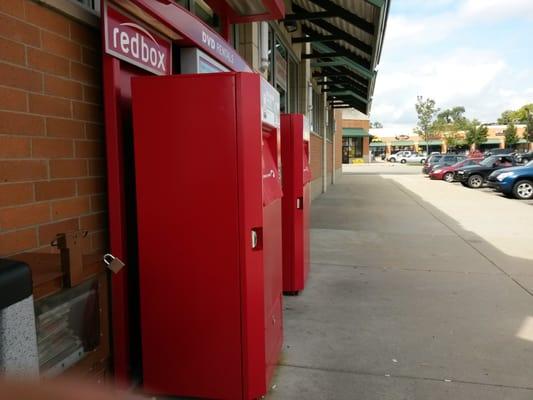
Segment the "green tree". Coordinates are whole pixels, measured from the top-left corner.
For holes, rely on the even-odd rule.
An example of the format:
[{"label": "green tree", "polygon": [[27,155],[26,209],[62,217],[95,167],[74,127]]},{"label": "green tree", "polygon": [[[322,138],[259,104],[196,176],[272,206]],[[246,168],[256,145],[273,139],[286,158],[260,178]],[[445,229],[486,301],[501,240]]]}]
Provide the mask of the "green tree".
[{"label": "green tree", "polygon": [[504,130],[505,140],[506,147],[514,148],[519,141],[520,139],[517,133],[517,129],[512,121],[506,126],[508,127]]},{"label": "green tree", "polygon": [[371,122],[370,124],[370,128],[383,128],[383,127],[382,123],[381,123],[377,121],[375,122]]},{"label": "green tree", "polygon": [[466,129],[465,142],[470,146],[475,145],[476,150],[480,144],[487,142],[488,130],[487,126],[483,125],[476,119],[466,122]]},{"label": "green tree", "polygon": [[512,120],[514,111],[512,110],[507,110],[503,112],[502,112],[501,116],[498,118],[497,123],[501,125],[505,125],[509,124]]},{"label": "green tree", "polygon": [[443,134],[444,139],[446,143],[448,149],[453,149],[457,147],[461,144],[462,141],[457,131],[453,132],[447,132]]},{"label": "green tree", "polygon": [[497,122],[502,125],[507,125],[511,122],[515,124],[520,123],[527,123],[528,119],[529,110],[533,110],[533,104],[527,104],[516,110],[507,110],[503,112]]},{"label": "green tree", "polygon": [[435,116],[439,111],[434,100],[429,98],[428,97],[425,101],[422,96],[417,96],[417,102],[415,105],[416,110],[418,119],[417,126],[413,131],[420,136],[426,143],[426,151],[429,155],[429,141],[431,137],[434,132],[434,128]]},{"label": "green tree", "polygon": [[528,109],[528,114],[526,128],[524,134],[524,138],[528,143],[528,148],[530,147],[530,143],[533,142],[533,105],[532,107]]},{"label": "green tree", "polygon": [[449,149],[455,148],[460,144],[461,140],[458,132],[466,129],[468,121],[464,115],[466,109],[462,106],[457,106],[450,109],[446,109],[436,115],[437,117],[433,124],[432,128],[432,132],[441,134],[445,141]]}]

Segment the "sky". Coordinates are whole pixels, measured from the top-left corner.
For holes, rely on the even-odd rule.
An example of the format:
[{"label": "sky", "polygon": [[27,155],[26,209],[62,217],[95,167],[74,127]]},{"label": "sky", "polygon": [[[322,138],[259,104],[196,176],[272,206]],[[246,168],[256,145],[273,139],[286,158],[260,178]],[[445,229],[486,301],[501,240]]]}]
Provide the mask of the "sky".
[{"label": "sky", "polygon": [[379,121],[386,127],[410,131],[416,124],[417,119],[414,105],[418,95],[433,98],[441,109],[464,105],[467,118],[476,118],[485,123],[495,122],[503,110],[516,109],[527,103],[533,103],[533,0],[391,0],[391,6],[381,59],[379,64],[370,117],[371,121]]}]

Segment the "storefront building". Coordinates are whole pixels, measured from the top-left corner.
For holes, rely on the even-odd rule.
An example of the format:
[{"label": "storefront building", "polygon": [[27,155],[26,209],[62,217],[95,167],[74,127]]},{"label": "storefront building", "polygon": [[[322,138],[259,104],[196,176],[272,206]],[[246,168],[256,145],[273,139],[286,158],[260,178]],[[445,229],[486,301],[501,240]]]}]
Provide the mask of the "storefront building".
[{"label": "storefront building", "polygon": [[342,136],[342,163],[345,164],[368,162],[370,161],[370,146],[369,121],[368,116],[357,110],[338,110],[337,117],[338,134]]},{"label": "storefront building", "polygon": [[[312,176],[312,198],[326,191],[341,171],[343,145],[336,110],[353,107],[365,114],[369,113],[389,7],[388,0],[189,0],[169,1],[147,0],[11,0],[0,2],[0,257],[15,256],[33,260],[35,254],[57,255],[61,246],[57,234],[80,231],[84,233],[76,238],[80,253],[100,258],[107,250],[117,251],[117,231],[124,230],[119,221],[130,211],[114,207],[131,197],[129,182],[120,178],[128,161],[116,157],[119,140],[128,147],[129,120],[131,111],[127,106],[129,77],[139,75],[213,72],[229,70],[259,72],[279,92],[281,112],[305,114],[311,131],[310,153]],[[100,313],[103,322],[100,327],[102,338],[93,357],[67,364],[102,381],[112,371],[126,381],[140,367],[135,365],[135,345],[127,350],[117,348],[117,337],[133,343],[139,339],[125,327],[130,322],[121,312],[120,296],[113,292],[113,301],[102,295]],[[58,280],[53,290],[43,282],[43,298],[64,288]],[[198,163],[208,162],[198,148]]]},{"label": "storefront building", "polygon": [[[403,150],[426,152],[428,147],[430,152],[464,151],[473,150],[475,146],[469,147],[464,141],[464,132],[458,132],[459,140],[457,144],[453,149],[449,149],[445,140],[441,134],[436,134],[431,139],[426,142],[423,138],[411,132],[390,128],[375,128],[369,130],[371,138],[370,145],[370,150],[374,155],[391,154]],[[506,145],[504,130],[508,127],[504,125],[488,125],[487,140],[479,146],[478,150],[483,151],[495,148],[505,148],[510,146]],[[519,142],[513,147],[518,151],[526,151],[529,147],[527,140],[523,137],[527,126],[520,124],[516,126]]]}]

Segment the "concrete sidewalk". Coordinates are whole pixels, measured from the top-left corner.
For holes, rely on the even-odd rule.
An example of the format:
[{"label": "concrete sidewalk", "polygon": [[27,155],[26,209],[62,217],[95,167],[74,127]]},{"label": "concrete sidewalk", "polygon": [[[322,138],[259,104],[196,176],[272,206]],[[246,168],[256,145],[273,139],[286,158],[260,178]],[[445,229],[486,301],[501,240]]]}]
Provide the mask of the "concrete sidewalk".
[{"label": "concrete sidewalk", "polygon": [[[312,222],[312,273],[307,288],[299,297],[285,297],[285,349],[269,399],[354,399],[375,400],[417,399],[492,400],[533,398],[533,299],[527,282],[533,282],[532,225],[525,229],[520,218],[507,218],[505,225],[498,226],[504,241],[516,243],[518,229],[530,244],[521,257],[515,245],[513,252],[504,252],[493,243],[492,223],[463,225],[460,218],[469,211],[478,213],[480,217],[498,219],[496,215],[484,215],[482,196],[493,196],[486,193],[439,187],[450,199],[439,204],[435,183],[418,176],[401,174],[401,168],[381,170],[385,175],[377,168],[356,169],[362,173],[344,176],[329,192],[313,203]],[[533,217],[531,206],[508,213],[519,215],[527,209],[531,215],[524,214],[526,223]],[[464,206],[460,213],[444,207],[450,201]],[[509,200],[509,207],[527,207]]]}]

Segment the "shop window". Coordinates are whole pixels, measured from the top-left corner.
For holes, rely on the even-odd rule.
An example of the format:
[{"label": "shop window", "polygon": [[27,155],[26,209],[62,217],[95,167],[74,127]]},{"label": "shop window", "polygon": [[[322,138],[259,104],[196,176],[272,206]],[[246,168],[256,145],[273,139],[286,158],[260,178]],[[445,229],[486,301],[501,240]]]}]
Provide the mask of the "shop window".
[{"label": "shop window", "polygon": [[78,4],[79,4],[85,8],[95,12],[99,14],[100,12],[100,0],[70,0],[72,1]]},{"label": "shop window", "polygon": [[220,18],[207,3],[203,0],[189,0],[189,6],[192,12],[207,24],[217,31],[220,32],[221,27]]},{"label": "shop window", "polygon": [[289,81],[288,88],[288,108],[290,113],[297,113],[299,109],[299,70],[297,62],[289,58],[288,67],[289,65],[288,74]]},{"label": "shop window", "polygon": [[363,137],[343,137],[342,144],[342,163],[351,163],[353,159],[362,158],[363,156]]},{"label": "shop window", "polygon": [[274,62],[274,77],[275,87],[280,94],[280,110],[283,114],[288,111],[287,103],[288,97],[288,92],[287,88],[288,84],[288,54],[286,49],[276,37],[275,39]]},{"label": "shop window", "polygon": [[321,95],[313,90],[312,93],[312,127],[314,132],[320,136],[324,136],[323,127],[323,105],[321,101]]},{"label": "shop window", "polygon": [[327,139],[332,141],[333,140],[334,132],[334,113],[332,108],[326,108],[325,111],[324,115],[327,115],[326,128],[326,135]]}]

